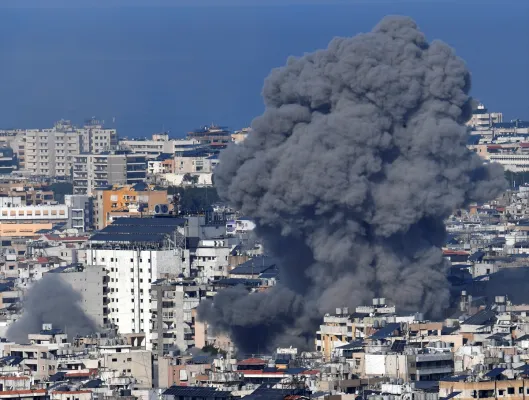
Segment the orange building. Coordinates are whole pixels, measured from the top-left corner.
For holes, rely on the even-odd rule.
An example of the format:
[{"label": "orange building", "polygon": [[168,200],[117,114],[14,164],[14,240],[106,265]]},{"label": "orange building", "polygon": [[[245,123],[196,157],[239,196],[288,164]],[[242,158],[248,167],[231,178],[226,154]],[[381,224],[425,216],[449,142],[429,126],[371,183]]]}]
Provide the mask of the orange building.
[{"label": "orange building", "polygon": [[169,206],[169,211],[173,210],[168,197],[167,190],[156,190],[151,186],[141,183],[135,185],[115,186],[110,189],[99,190],[95,190],[94,211],[94,218],[96,229],[101,230],[111,223],[115,218],[124,217],[137,217],[143,215],[153,215],[155,212],[155,206],[161,204],[165,204]]}]

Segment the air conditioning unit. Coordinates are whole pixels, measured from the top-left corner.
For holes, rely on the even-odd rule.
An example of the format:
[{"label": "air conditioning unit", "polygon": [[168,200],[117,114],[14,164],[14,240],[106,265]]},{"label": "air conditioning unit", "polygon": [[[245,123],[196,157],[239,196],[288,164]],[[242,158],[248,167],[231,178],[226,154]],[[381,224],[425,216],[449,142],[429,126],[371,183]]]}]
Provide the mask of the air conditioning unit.
[{"label": "air conditioning unit", "polygon": [[157,215],[168,215],[169,213],[169,206],[166,204],[156,204],[154,208],[154,214]]}]

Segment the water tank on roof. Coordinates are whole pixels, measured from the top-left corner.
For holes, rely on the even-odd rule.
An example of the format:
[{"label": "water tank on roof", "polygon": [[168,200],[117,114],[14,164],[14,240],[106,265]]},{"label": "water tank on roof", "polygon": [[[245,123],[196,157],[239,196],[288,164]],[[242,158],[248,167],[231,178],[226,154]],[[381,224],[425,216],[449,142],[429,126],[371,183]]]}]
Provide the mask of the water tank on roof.
[{"label": "water tank on roof", "polygon": [[512,360],[514,364],[515,363],[519,363],[521,362],[521,358],[520,355],[514,355]]},{"label": "water tank on roof", "polygon": [[508,354],[507,353],[504,357],[505,364],[506,363],[511,363],[512,361],[512,356]]},{"label": "water tank on roof", "polygon": [[386,299],[384,298],[379,298],[379,304],[380,306],[384,306],[386,303]]},{"label": "water tank on roof", "polygon": [[342,311],[341,308],[336,308],[336,315],[341,315]]},{"label": "water tank on roof", "polygon": [[342,310],[342,314],[344,315],[348,315],[349,313],[348,307],[343,307]]},{"label": "water tank on roof", "polygon": [[504,357],[504,355],[503,351],[500,351],[497,353],[497,357],[501,359],[505,358]]}]

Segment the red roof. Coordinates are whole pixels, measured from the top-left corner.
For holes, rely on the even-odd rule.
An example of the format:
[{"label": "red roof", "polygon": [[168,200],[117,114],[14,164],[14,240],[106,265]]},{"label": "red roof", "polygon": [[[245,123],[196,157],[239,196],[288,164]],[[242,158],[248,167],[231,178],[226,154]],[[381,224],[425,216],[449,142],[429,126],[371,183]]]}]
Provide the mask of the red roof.
[{"label": "red roof", "polygon": [[6,396],[19,395],[41,395],[46,394],[46,390],[44,389],[39,389],[35,390],[23,390],[5,391],[1,391],[0,393],[0,397]]},{"label": "red roof", "polygon": [[265,360],[257,358],[248,358],[250,359],[243,360],[237,363],[239,365],[266,365],[267,363]]},{"label": "red roof", "polygon": [[237,373],[239,373],[243,375],[276,375],[281,376],[286,375],[286,371],[273,371],[267,372],[260,370],[238,370]]},{"label": "red roof", "polygon": [[501,145],[493,144],[489,145],[486,147],[489,149],[501,149],[502,147]]},{"label": "red roof", "polygon": [[65,376],[70,377],[89,377],[93,374],[89,372],[81,372],[77,373],[73,372],[69,372],[65,374],[67,375]]},{"label": "red roof", "polygon": [[303,372],[304,375],[315,375],[320,374],[320,371],[318,370],[308,370]]},{"label": "red roof", "polygon": [[46,257],[38,257],[37,260],[37,262],[42,263],[46,263],[50,260]]},{"label": "red roof", "polygon": [[521,146],[519,147],[525,148],[529,148],[529,142],[523,142],[519,144]]},{"label": "red roof", "polygon": [[29,380],[30,378],[26,376],[0,376],[0,380]]}]

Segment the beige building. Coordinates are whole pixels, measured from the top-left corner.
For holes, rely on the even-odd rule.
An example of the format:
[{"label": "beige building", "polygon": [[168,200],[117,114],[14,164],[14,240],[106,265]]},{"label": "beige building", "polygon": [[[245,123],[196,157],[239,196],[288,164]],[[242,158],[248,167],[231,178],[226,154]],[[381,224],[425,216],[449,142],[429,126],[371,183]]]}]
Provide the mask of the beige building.
[{"label": "beige building", "polygon": [[25,170],[30,174],[34,176],[59,177],[69,177],[71,169],[72,163],[71,155],[81,152],[81,142],[79,134],[75,131],[68,121],[60,121],[52,129],[30,129],[26,131],[25,140]]},{"label": "beige building", "polygon": [[97,154],[108,150],[117,144],[117,133],[115,129],[104,129],[101,122],[94,119],[89,119],[82,128],[75,127],[70,121],[60,120],[53,128],[45,129],[29,129],[25,131],[23,143],[15,142],[13,146],[15,151],[18,155],[22,166],[30,175],[53,177],[70,177],[73,164],[72,154],[90,153]]},{"label": "beige building", "polygon": [[130,376],[136,379],[135,388],[144,389],[152,388],[152,355],[150,351],[144,350],[135,350],[129,345],[115,345],[113,346],[101,346],[100,350],[102,357],[102,363],[105,368],[110,371],[114,371],[122,376]]},{"label": "beige building", "polygon": [[499,112],[489,112],[483,104],[479,104],[476,110],[474,110],[471,118],[466,125],[478,130],[488,130],[494,124],[503,122],[503,114]]},{"label": "beige building", "polygon": [[470,400],[486,398],[489,399],[494,399],[525,400],[529,395],[529,379],[511,379],[509,380],[493,380],[477,382],[455,381],[440,381],[439,394],[440,398],[452,397],[457,400]]}]

